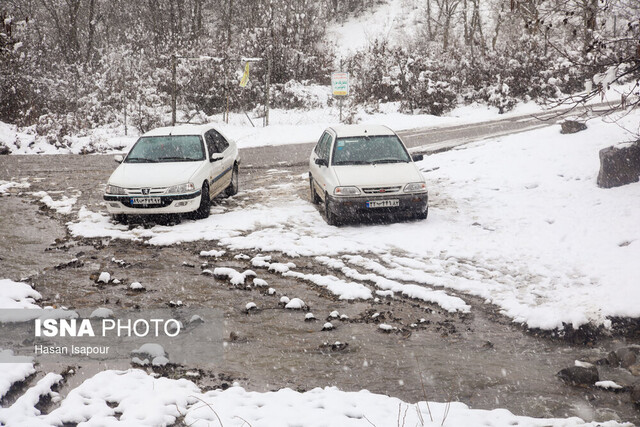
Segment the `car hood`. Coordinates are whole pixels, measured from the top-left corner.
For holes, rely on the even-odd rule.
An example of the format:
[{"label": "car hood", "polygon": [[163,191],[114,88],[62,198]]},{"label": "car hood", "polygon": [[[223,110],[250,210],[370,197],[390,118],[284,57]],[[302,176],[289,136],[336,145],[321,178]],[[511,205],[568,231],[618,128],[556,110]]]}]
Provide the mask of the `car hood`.
[{"label": "car hood", "polygon": [[154,163],[122,163],[112,174],[108,182],[112,185],[127,188],[139,188],[144,187],[155,188],[181,184],[188,182],[202,164],[202,161],[194,162]]},{"label": "car hood", "polygon": [[356,186],[360,187],[375,186],[380,186],[403,185],[410,182],[423,182],[424,178],[414,163],[392,163],[372,165],[359,165],[337,166],[333,167],[340,186]]}]

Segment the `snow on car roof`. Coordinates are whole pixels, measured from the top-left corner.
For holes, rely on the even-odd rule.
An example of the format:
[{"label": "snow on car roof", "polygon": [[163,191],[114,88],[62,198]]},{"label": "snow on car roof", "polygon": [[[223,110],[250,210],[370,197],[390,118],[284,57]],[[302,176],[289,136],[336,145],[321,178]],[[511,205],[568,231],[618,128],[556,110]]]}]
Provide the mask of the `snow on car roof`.
[{"label": "snow on car roof", "polygon": [[380,125],[361,125],[337,125],[330,128],[336,133],[337,137],[350,137],[366,135],[396,135],[391,129],[386,126]]},{"label": "snow on car roof", "polygon": [[210,124],[192,125],[194,124],[187,124],[185,125],[173,126],[156,128],[145,133],[143,136],[154,136],[177,135],[199,135],[205,132],[210,129],[215,127],[214,125]]}]

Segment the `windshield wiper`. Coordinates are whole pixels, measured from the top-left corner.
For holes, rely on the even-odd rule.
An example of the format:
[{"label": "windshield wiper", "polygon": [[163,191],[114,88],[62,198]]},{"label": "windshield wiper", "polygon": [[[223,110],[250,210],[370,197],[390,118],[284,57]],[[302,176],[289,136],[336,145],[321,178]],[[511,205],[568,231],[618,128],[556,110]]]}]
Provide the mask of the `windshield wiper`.
[{"label": "windshield wiper", "polygon": [[161,157],[157,160],[162,161],[191,161],[192,159],[187,158],[183,157]]},{"label": "windshield wiper", "polygon": [[131,162],[132,163],[157,163],[158,161],[154,159],[143,158],[137,157],[129,157],[131,158],[127,158],[126,161],[127,163]]},{"label": "windshield wiper", "polygon": [[364,165],[369,164],[369,162],[361,160],[352,160],[350,161],[334,162],[334,165]]},{"label": "windshield wiper", "polygon": [[396,163],[405,162],[405,163],[408,161],[401,159],[377,159],[370,162],[369,163],[373,164],[392,163]]}]

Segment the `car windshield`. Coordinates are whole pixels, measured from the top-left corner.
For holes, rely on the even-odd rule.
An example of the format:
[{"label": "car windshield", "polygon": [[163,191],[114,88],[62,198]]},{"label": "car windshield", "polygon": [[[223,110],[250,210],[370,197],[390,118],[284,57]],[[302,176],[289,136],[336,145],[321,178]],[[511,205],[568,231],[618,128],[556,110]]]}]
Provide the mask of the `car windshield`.
[{"label": "car windshield", "polygon": [[138,140],[129,153],[125,161],[127,163],[150,163],[173,162],[200,161],[205,159],[203,143],[199,135],[180,135],[178,136],[154,136],[142,137]]},{"label": "car windshield", "polygon": [[397,136],[393,135],[387,135],[383,136],[363,136],[338,138],[334,145],[332,165],[349,165],[410,162],[410,157],[405,148]]}]

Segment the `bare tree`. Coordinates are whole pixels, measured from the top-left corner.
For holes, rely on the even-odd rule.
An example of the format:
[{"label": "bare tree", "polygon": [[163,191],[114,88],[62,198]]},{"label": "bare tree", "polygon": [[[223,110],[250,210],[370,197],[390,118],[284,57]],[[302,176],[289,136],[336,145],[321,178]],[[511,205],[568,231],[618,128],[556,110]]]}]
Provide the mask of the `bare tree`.
[{"label": "bare tree", "polygon": [[457,10],[462,0],[436,0],[439,11],[437,20],[442,32],[443,42],[443,50],[447,50],[449,48],[451,27]]}]

